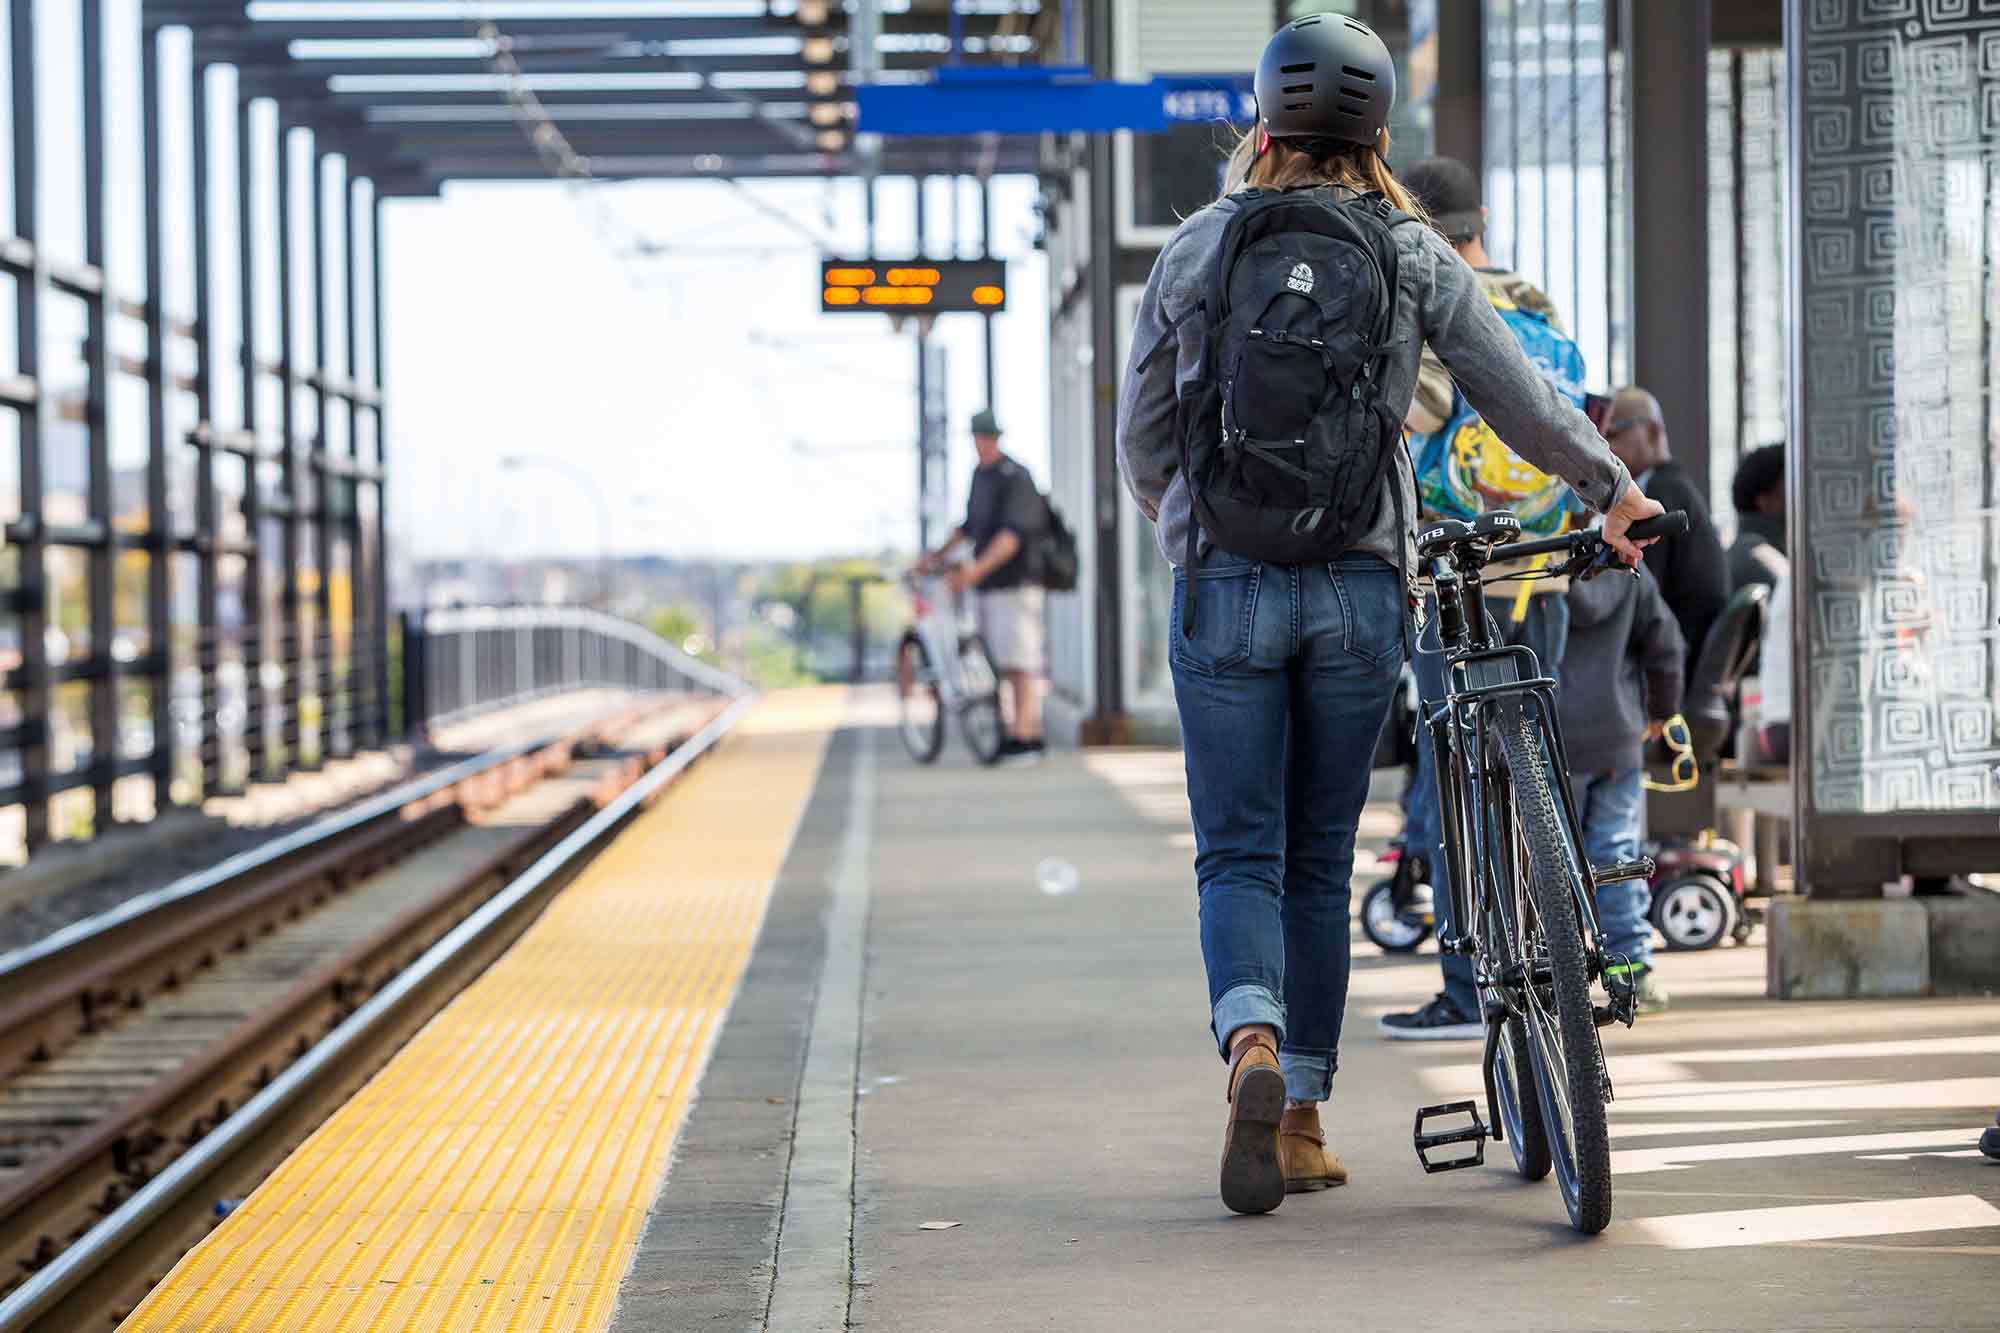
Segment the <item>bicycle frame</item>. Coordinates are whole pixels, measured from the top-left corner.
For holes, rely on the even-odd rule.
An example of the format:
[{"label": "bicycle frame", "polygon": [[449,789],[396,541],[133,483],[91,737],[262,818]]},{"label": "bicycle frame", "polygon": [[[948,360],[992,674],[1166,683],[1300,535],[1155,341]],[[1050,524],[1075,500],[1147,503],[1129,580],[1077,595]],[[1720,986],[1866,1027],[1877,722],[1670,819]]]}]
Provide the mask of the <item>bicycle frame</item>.
[{"label": "bicycle frame", "polygon": [[974,688],[978,683],[968,679],[966,663],[959,646],[966,627],[955,598],[941,579],[912,577],[910,581],[914,613],[912,628],[922,642],[936,676],[942,701],[948,711],[955,714],[980,691]]},{"label": "bicycle frame", "polygon": [[[1544,674],[1531,648],[1493,643],[1477,566],[1464,569],[1447,553],[1432,561],[1439,606],[1440,650],[1446,654],[1446,695],[1424,718],[1436,753],[1443,846],[1455,932],[1450,940],[1440,936],[1440,949],[1469,956],[1481,991],[1499,994],[1507,1013],[1520,1014],[1525,987],[1531,980],[1520,937],[1490,938],[1495,922],[1508,923],[1509,914],[1494,912],[1495,872],[1503,869],[1519,883],[1511,819],[1491,819],[1510,783],[1487,762],[1496,749],[1486,742],[1495,704],[1502,699],[1520,699],[1541,736],[1555,792],[1577,853],[1578,879],[1573,889],[1592,980],[1601,975],[1605,964],[1595,903],[1595,885],[1567,766],[1554,693],[1555,681]],[[1502,1013],[1486,1014],[1488,1032],[1483,1069],[1496,1129],[1499,1121],[1493,1085],[1493,1059]],[[1526,924],[1516,915],[1509,932],[1521,931]]]}]

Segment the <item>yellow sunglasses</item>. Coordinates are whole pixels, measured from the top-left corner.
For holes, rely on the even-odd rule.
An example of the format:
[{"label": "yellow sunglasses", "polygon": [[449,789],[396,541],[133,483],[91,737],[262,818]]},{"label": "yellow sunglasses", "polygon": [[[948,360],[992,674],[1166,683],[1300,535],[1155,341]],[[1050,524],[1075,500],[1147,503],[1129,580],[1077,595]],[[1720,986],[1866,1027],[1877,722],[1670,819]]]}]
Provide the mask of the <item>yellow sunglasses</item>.
[{"label": "yellow sunglasses", "polygon": [[1662,732],[1663,738],[1672,754],[1671,767],[1671,780],[1666,782],[1657,781],[1649,775],[1643,779],[1646,790],[1669,793],[1691,790],[1699,784],[1700,776],[1697,760],[1693,750],[1691,732],[1684,715],[1677,713],[1665,721]]}]

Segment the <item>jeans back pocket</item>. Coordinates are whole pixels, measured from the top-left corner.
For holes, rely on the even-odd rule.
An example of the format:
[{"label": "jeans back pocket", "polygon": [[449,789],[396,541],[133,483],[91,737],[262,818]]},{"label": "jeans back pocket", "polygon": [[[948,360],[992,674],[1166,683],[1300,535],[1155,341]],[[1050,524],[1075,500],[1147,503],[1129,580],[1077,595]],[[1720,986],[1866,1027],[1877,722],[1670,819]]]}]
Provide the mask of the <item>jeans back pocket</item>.
[{"label": "jeans back pocket", "polygon": [[[1261,564],[1236,562],[1224,565],[1203,565],[1196,571],[1176,570],[1175,595],[1169,626],[1174,660],[1181,666],[1211,675],[1244,662],[1250,656]],[[1182,633],[1184,604],[1192,597],[1195,611],[1195,631],[1191,637]]]},{"label": "jeans back pocket", "polygon": [[1345,622],[1343,645],[1348,654],[1375,665],[1400,660],[1403,649],[1404,590],[1401,577],[1394,566],[1375,557],[1345,558],[1327,567],[1340,601]]}]

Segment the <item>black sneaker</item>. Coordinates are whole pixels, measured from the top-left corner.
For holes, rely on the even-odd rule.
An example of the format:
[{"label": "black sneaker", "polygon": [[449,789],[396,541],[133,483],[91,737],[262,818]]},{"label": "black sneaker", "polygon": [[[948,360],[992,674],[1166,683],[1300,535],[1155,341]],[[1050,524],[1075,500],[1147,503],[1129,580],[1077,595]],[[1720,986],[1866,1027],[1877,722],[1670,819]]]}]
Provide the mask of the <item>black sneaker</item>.
[{"label": "black sneaker", "polygon": [[1981,1152],[1991,1159],[2000,1160],[2000,1115],[1996,1115],[1996,1127],[1985,1128],[1978,1145]]},{"label": "black sneaker", "polygon": [[1430,1041],[1483,1039],[1486,1026],[1477,1019],[1464,1014],[1445,992],[1440,992],[1428,1003],[1415,1011],[1385,1015],[1378,1020],[1378,1027],[1385,1036],[1393,1040],[1413,1040]]},{"label": "black sneaker", "polygon": [[1039,763],[1044,756],[1045,746],[1043,740],[1024,741],[1010,737],[1001,745],[1000,762],[1011,766],[1030,765]]}]

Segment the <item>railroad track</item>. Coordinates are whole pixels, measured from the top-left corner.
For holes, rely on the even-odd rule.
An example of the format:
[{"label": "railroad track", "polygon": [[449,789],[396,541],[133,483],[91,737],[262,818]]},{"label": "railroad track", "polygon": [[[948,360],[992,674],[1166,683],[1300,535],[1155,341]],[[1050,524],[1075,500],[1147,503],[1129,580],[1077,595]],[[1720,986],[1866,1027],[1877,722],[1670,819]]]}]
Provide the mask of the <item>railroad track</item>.
[{"label": "railroad track", "polygon": [[0,1330],[109,1328],[227,1210],[530,922],[541,904],[643,803],[726,733],[746,704],[704,699],[618,712],[551,743],[494,750],[0,958],[0,1263]]}]

